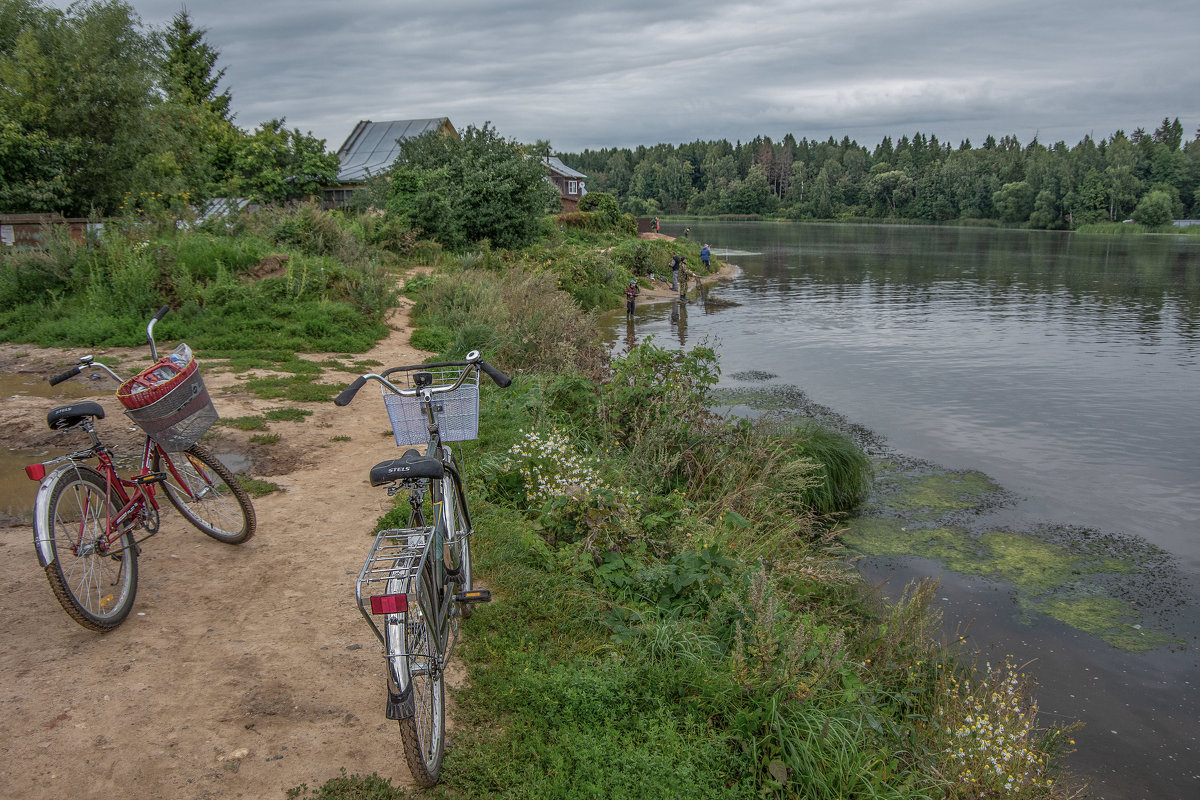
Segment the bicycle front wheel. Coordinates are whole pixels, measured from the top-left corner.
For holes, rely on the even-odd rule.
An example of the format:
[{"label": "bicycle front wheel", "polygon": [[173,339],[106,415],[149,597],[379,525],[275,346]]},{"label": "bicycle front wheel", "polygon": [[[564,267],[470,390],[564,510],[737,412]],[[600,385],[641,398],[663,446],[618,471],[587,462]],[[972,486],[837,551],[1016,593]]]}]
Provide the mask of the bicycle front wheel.
[{"label": "bicycle front wheel", "polygon": [[[432,480],[426,481],[416,490],[422,501],[415,504],[409,519],[409,527],[423,527],[427,524],[442,523],[443,535],[443,558],[446,576],[446,586],[450,595],[471,590],[473,585],[469,522],[465,501],[454,474],[448,469],[446,475],[439,481]],[[452,634],[451,641],[457,635],[458,617],[469,618],[473,608],[468,604],[462,604],[451,617]]]},{"label": "bicycle front wheel", "polygon": [[209,536],[227,544],[239,544],[252,537],[256,529],[256,516],[249,497],[230,469],[204,446],[197,443],[184,451],[167,455],[158,450],[154,455],[153,471],[167,473],[163,486],[170,502],[190,523]]},{"label": "bicycle front wheel", "polygon": [[[398,721],[407,762],[414,780],[422,786],[433,786],[439,779],[444,751],[445,733],[444,682],[435,624],[438,611],[432,566],[426,563],[418,580],[415,604],[403,616],[403,637],[397,634],[387,637],[389,661],[395,668],[406,669],[408,674],[408,688],[411,693],[413,713]],[[393,653],[393,648],[403,651]]]},{"label": "bicycle front wheel", "polygon": [[131,532],[109,539],[108,522],[120,509],[122,504],[109,495],[106,479],[89,468],[80,467],[61,473],[51,491],[45,517],[38,521],[39,535],[48,546],[49,560],[44,569],[55,596],[69,616],[84,628],[104,633],[116,627],[126,618],[134,603],[137,585],[137,555]]}]

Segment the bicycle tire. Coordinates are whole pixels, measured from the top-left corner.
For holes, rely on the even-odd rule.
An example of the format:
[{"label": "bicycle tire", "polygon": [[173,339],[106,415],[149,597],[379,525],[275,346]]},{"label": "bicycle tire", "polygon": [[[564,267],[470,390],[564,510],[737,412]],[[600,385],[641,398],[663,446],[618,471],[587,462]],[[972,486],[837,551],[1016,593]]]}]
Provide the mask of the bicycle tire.
[{"label": "bicycle tire", "polygon": [[393,639],[384,643],[389,646],[389,656],[398,655],[403,657],[388,659],[390,663],[407,670],[408,679],[407,686],[411,694],[412,713],[399,720],[399,728],[407,763],[414,781],[425,787],[435,786],[440,776],[445,744],[445,691],[440,654],[435,651],[436,641],[433,621],[436,617],[437,603],[432,565],[427,563],[416,580],[415,605],[404,616],[403,654],[393,654],[390,650],[401,643]]},{"label": "bicycle tire", "polygon": [[115,545],[105,544],[104,539],[109,519],[124,505],[111,495],[105,477],[86,466],[60,472],[51,490],[45,516],[38,523],[50,556],[43,569],[55,595],[65,612],[81,626],[97,632],[107,632],[121,624],[132,609],[137,589],[137,552],[131,531],[122,534]]},{"label": "bicycle tire", "polygon": [[185,450],[166,456],[178,474],[164,468],[162,451],[155,451],[152,470],[166,472],[166,479],[162,485],[171,504],[193,525],[207,535],[226,544],[240,544],[251,538],[256,531],[256,515],[248,495],[230,469],[203,445],[197,443]]}]

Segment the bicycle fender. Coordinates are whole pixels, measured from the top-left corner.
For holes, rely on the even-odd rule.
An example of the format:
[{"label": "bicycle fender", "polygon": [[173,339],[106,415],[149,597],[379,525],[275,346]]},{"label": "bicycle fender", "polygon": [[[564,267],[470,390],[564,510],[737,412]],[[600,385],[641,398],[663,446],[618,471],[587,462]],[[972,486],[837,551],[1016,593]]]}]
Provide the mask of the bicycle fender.
[{"label": "bicycle fender", "polygon": [[411,686],[407,687],[397,695],[389,685],[385,714],[385,718],[392,720],[408,719],[415,715],[415,700]]},{"label": "bicycle fender", "polygon": [[104,481],[104,477],[97,471],[86,466],[78,465],[69,462],[59,466],[44,479],[39,487],[34,505],[33,523],[34,543],[40,565],[43,569],[53,561],[52,532],[48,527],[52,524],[48,519],[50,499],[56,486],[66,472],[84,471],[91,472]]}]

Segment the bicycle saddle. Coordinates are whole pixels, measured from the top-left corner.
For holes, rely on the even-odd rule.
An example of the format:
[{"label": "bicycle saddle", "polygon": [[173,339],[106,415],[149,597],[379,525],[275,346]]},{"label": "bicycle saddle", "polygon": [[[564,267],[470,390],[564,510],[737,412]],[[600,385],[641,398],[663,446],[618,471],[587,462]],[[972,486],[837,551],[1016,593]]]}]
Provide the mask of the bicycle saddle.
[{"label": "bicycle saddle", "polygon": [[370,472],[370,482],[372,486],[378,486],[400,480],[421,479],[441,479],[444,475],[443,463],[435,457],[419,455],[416,450],[408,450],[399,458],[382,462],[373,467]]},{"label": "bicycle saddle", "polygon": [[99,403],[92,401],[84,401],[56,408],[49,412],[46,420],[50,429],[63,430],[80,424],[88,417],[93,417],[97,419],[102,419],[106,416],[104,410]]}]

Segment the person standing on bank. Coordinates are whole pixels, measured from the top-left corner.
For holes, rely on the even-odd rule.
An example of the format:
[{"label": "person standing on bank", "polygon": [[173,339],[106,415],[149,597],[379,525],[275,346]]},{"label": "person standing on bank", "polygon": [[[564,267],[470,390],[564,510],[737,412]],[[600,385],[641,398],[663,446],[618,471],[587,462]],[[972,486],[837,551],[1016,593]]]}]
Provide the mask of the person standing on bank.
[{"label": "person standing on bank", "polygon": [[634,312],[635,300],[639,293],[639,287],[635,279],[629,283],[624,292],[626,299],[627,314],[631,316]]},{"label": "person standing on bank", "polygon": [[701,258],[706,274],[709,270],[710,265],[711,251],[709,246],[706,242],[701,249]]},{"label": "person standing on bank", "polygon": [[686,265],[686,258],[682,258],[679,264],[679,279],[680,277],[679,288],[680,298],[685,299],[688,287],[692,273]]},{"label": "person standing on bank", "polygon": [[672,275],[672,291],[678,290],[679,284],[679,272],[682,261],[677,252],[673,252],[671,261],[669,265]]}]

